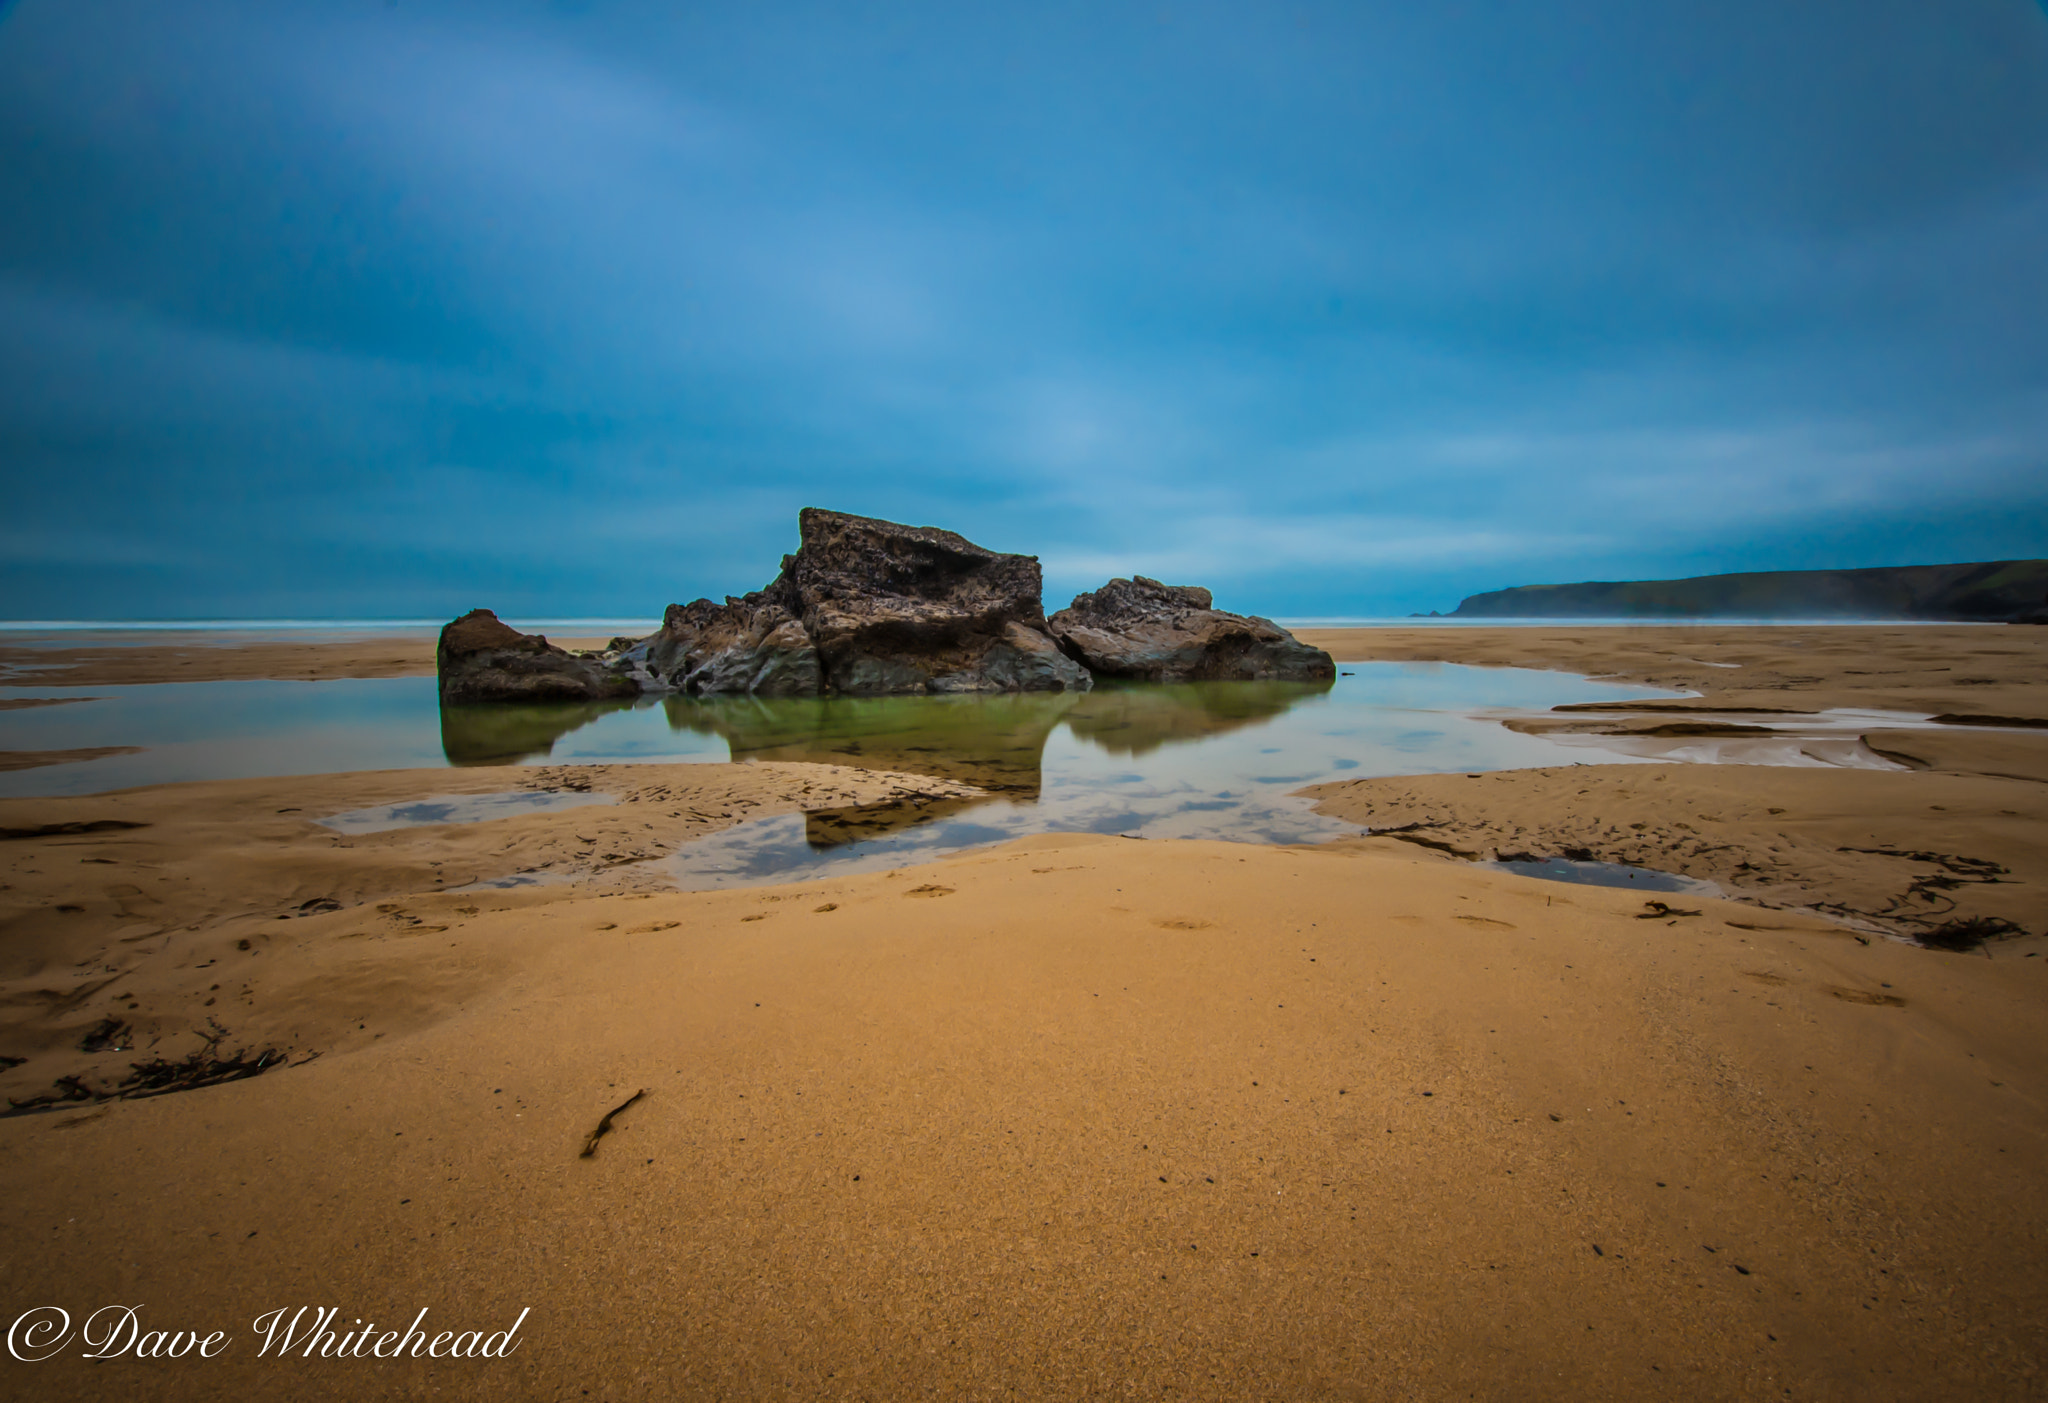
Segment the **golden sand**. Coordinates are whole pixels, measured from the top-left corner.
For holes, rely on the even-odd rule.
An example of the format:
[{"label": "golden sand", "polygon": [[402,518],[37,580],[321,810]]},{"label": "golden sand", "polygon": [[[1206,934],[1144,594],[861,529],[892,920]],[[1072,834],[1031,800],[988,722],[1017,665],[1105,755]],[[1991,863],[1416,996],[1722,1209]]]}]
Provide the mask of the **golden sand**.
[{"label": "golden sand", "polygon": [[[1746,900],[1671,898],[1661,917],[1636,893],[1529,881],[1383,836],[1309,849],[1050,835],[889,874],[709,894],[662,891],[633,860],[743,815],[944,783],[793,764],[433,771],[175,786],[84,799],[0,801],[0,829],[73,828],[0,842],[6,1053],[17,1098],[70,1071],[108,1078],[149,1046],[180,1056],[213,1017],[235,1046],[279,1048],[295,1064],[223,1086],[0,1119],[0,1248],[7,1312],[143,1303],[145,1327],[232,1335],[213,1359],[0,1362],[11,1396],[647,1398],[2001,1398],[2035,1396],[2048,1343],[2048,942],[2041,899],[2043,734],[1915,730],[1923,770],[1873,772],[1653,765],[1329,785],[1322,803],[1374,828],[1416,821],[1465,852],[1612,839],[1616,856],[1714,877]],[[2044,630],[1385,630],[1341,640],[1340,657],[1415,655],[1655,677],[1740,702],[2042,716]],[[1967,955],[1927,951],[1797,908],[1881,909],[1939,865],[1842,847],[1963,855],[2007,868],[2004,881],[1919,888],[2032,932]],[[338,1306],[339,1322],[500,1332],[529,1309],[507,1359],[259,1358],[261,1312]],[[588,783],[616,804],[348,838],[315,828],[302,814],[518,785]],[[445,887],[552,863],[576,883],[458,894]],[[129,1024],[136,1049],[84,1055],[76,1041],[107,1017]],[[579,1154],[601,1116],[644,1088],[587,1159]]]}]

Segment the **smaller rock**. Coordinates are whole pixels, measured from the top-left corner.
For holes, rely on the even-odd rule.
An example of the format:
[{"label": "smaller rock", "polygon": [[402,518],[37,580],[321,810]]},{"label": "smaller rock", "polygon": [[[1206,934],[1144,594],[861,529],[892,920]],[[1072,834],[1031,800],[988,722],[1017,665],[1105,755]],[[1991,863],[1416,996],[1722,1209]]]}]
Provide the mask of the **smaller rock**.
[{"label": "smaller rock", "polygon": [[630,664],[637,659],[660,687],[691,694],[815,695],[823,689],[818,652],[800,620],[774,596],[759,591],[743,596],[728,596],[723,605],[702,598],[686,606],[670,605],[660,631],[624,656]]},{"label": "smaller rock", "polygon": [[1113,579],[1095,592],[1078,595],[1069,607],[1051,616],[1047,624],[1064,651],[1097,674],[1116,678],[1151,681],[1238,680],[1326,681],[1334,679],[1336,665],[1328,653],[1305,645],[1270,620],[1215,610],[1210,590],[1193,586],[1170,586],[1141,576]]},{"label": "smaller rock", "polygon": [[578,657],[548,643],[543,635],[524,635],[505,624],[489,609],[476,609],[444,626],[437,647],[437,669],[441,699],[445,702],[514,701],[581,701],[634,697],[640,686],[629,676],[611,670],[599,661]]}]

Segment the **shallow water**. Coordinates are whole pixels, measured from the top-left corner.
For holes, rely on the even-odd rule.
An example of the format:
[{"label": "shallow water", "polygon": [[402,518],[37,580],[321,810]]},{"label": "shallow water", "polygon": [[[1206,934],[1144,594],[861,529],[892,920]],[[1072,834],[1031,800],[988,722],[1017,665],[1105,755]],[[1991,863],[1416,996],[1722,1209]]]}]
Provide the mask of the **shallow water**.
[{"label": "shallow water", "polygon": [[1544,880],[1646,891],[1710,896],[1720,894],[1720,889],[1713,883],[1676,874],[1623,864],[1560,858],[1512,859],[1477,864],[1492,869]]},{"label": "shallow water", "polygon": [[[0,688],[5,696],[94,696],[83,704],[0,712],[0,750],[142,745],[143,753],[0,774],[0,794],[80,794],[167,781],[373,769],[569,762],[779,760],[835,763],[945,777],[989,790],[988,798],[909,802],[752,821],[688,846],[668,863],[688,887],[787,880],[810,873],[901,865],[967,846],[1046,830],[1307,843],[1360,830],[1315,813],[1293,790],[1335,778],[1629,761],[1634,758],[1510,731],[1475,712],[1673,695],[1543,671],[1421,663],[1348,664],[1334,684],[1210,683],[1104,688],[1081,694],[867,698],[658,698],[629,703],[439,707],[432,678],[221,682],[79,689]],[[352,822],[469,821],[468,811],[407,819],[398,809],[342,817]]]},{"label": "shallow water", "polygon": [[[1102,760],[1104,772],[1170,772],[1199,789],[1229,788],[1209,782],[1208,756],[1236,755],[1258,733],[1250,776],[1298,785],[1348,772],[1382,774],[1529,766],[1560,761],[1555,742],[1513,733],[1467,712],[1673,695],[1549,672],[1425,663],[1348,664],[1334,685],[1218,683],[1099,689],[1086,694],[863,698],[643,698],[636,702],[440,707],[433,678],[207,682],[77,688],[0,687],[0,699],[79,698],[79,704],[0,711],[0,750],[25,751],[132,745],[142,753],[0,773],[0,796],[89,793],[164,782],[385,769],[557,762],[814,760],[943,775],[1026,797],[1042,784],[1044,757],[1074,748]],[[1589,762],[1615,758],[1596,751],[1572,755]]]},{"label": "shallow water", "polygon": [[1625,754],[1652,761],[1703,764],[1740,764],[1798,768],[1851,768],[1895,770],[1905,767],[1871,748],[1864,739],[1864,732],[1926,728],[1936,725],[1927,713],[1847,708],[1778,714],[1707,712],[1689,714],[1682,711],[1575,713],[1575,720],[1594,724],[1595,718],[1618,729],[1658,722],[1703,722],[1739,730],[1742,734],[1678,737],[1548,731],[1552,740],[1566,747],[1588,746],[1603,752]]},{"label": "shallow water", "polygon": [[1464,713],[1475,704],[1522,707],[1560,705],[1566,692],[1616,699],[1643,691],[1551,673],[1429,664],[1356,664],[1333,685],[1218,683],[1100,689],[1089,694],[999,698],[855,699],[733,705],[673,701],[679,723],[726,735],[734,756],[862,764],[958,779],[994,791],[989,799],[927,800],[753,820],[687,845],[663,865],[686,888],[753,884],[903,866],[971,846],[1052,831],[1282,843],[1317,842],[1361,830],[1317,812],[1293,791],[1322,780],[1364,776],[1501,769],[1631,757],[1574,753]]},{"label": "shallow water", "polygon": [[613,804],[614,796],[590,792],[549,790],[541,791],[515,791],[478,795],[431,796],[426,799],[349,811],[312,820],[322,826],[351,835],[388,831],[406,827],[470,823],[540,812],[548,812],[594,804]]},{"label": "shallow water", "polygon": [[482,880],[456,887],[445,888],[446,892],[453,894],[528,888],[566,884],[577,880],[573,874],[536,870],[516,872],[502,877]]}]

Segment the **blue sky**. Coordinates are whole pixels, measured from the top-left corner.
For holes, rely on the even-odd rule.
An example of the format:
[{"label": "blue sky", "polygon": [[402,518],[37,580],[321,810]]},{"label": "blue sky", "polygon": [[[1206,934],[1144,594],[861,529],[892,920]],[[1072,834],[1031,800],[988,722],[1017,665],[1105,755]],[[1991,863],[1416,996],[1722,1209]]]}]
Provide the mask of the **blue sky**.
[{"label": "blue sky", "polygon": [[664,603],[766,584],[805,504],[941,526],[1045,561],[1048,603],[1133,571],[1213,587],[1225,607],[1297,617],[1450,609],[1463,594],[1517,583],[2048,555],[2048,19],[2032,0],[1616,0],[1612,3],[841,4],[487,0],[20,0],[0,21],[0,617],[446,616],[480,603],[522,616],[655,615]]}]

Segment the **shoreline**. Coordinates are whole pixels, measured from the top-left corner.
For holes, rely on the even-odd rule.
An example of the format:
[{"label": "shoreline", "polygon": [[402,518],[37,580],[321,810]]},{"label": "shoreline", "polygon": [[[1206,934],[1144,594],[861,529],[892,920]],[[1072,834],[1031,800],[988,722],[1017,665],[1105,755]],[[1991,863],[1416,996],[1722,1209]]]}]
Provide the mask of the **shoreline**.
[{"label": "shoreline", "polygon": [[[1359,629],[1304,632],[1340,662],[1390,661],[1537,668],[1693,694],[1670,701],[1575,705],[1543,713],[1474,713],[1513,730],[1637,754],[1647,763],[1574,772],[1567,749],[1552,766],[1484,772],[1488,783],[1475,791],[1452,774],[1328,780],[1299,791],[1322,814],[1370,828],[1406,830],[1372,840],[1383,847],[1404,842],[1461,862],[1569,855],[1707,879],[1738,900],[1832,912],[1866,930],[1908,936],[1971,917],[2026,928],[2036,913],[2022,894],[1977,888],[2027,886],[2040,856],[2034,786],[2048,781],[2048,730],[1954,724],[1897,729],[1883,711],[1924,718],[2026,720],[2048,714],[2048,634],[1978,625],[1857,625],[1765,630],[1736,627]],[[373,638],[290,644],[216,642],[76,649],[62,660],[108,686],[137,677],[217,680],[282,673],[315,679],[432,673],[430,639]],[[1795,746],[1804,714],[1826,723],[1828,755],[1859,744],[1869,764],[1925,775],[1911,782],[1837,770],[1776,768],[1757,774],[1744,754]],[[7,765],[38,765],[118,751],[6,754]],[[1948,811],[1976,814],[1977,830],[1943,839]],[[1812,818],[1854,813],[1856,822],[1823,823],[1795,838],[1783,830]],[[539,767],[524,764],[494,783],[530,787]],[[458,788],[475,793],[499,767],[484,767]],[[95,685],[42,672],[50,686]],[[1920,791],[1936,784],[1951,803],[1935,804]],[[1733,807],[1749,816],[1734,823],[1711,811]],[[452,771],[422,766],[408,783]],[[300,776],[311,787],[346,776]],[[1842,861],[1858,843],[1875,850]],[[1757,801],[1766,791],[1790,804]]]},{"label": "shoreline", "polygon": [[[2032,715],[2048,715],[2037,662],[2048,654],[2041,630],[2008,626],[1903,622],[1832,624],[1600,624],[1413,626],[1296,629],[1301,640],[1326,649],[1338,661],[1420,661],[1542,668],[1701,692],[1704,696],[1812,689],[1814,664],[1825,670],[1829,696],[1855,697],[1875,706],[1872,697],[1934,698],[1959,659],[1971,665],[1958,676],[1988,692],[1950,693],[1926,710],[2014,713],[2033,701]],[[434,638],[426,636],[361,636],[342,640],[238,641],[231,637],[165,642],[159,634],[48,646],[10,641],[0,633],[0,688],[68,687],[213,680],[317,680],[432,675]],[[1887,651],[1920,675],[1909,684],[1850,683],[1848,661]],[[549,640],[572,651],[602,648],[608,637],[563,635]]]}]

